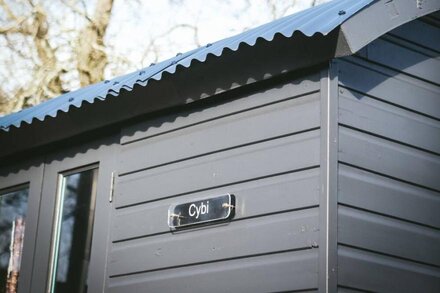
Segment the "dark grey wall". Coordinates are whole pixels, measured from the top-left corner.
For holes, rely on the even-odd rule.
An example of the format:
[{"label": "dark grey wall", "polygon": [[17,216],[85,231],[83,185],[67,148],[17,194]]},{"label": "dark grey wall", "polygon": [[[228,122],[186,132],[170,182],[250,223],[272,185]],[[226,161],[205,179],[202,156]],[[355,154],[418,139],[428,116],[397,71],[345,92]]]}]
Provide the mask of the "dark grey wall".
[{"label": "dark grey wall", "polygon": [[339,114],[338,239],[338,283],[342,291],[349,289],[382,292],[440,292],[440,86],[440,30],[438,18],[427,17],[404,25],[373,42],[355,56],[336,61],[339,72]]},{"label": "dark grey wall", "polygon": [[[113,214],[111,219],[112,241],[108,258],[108,292],[268,292],[298,290],[316,291],[318,283],[319,203],[320,181],[320,72],[229,101],[219,102],[209,106],[148,121],[123,130],[118,165]],[[230,223],[172,234],[167,225],[168,205],[226,192],[236,195],[236,215]]]},{"label": "dark grey wall", "polygon": [[[440,43],[439,18],[428,17],[401,27],[373,42],[355,56],[334,60],[329,70],[295,78],[281,77],[227,93],[224,100],[214,97],[194,103],[174,114],[162,115],[122,129],[119,143],[106,142],[104,149],[93,145],[47,155],[36,176],[27,171],[0,178],[0,188],[16,181],[23,184],[35,176],[39,181],[34,194],[43,193],[39,222],[34,259],[30,246],[27,260],[35,259],[33,280],[27,272],[26,291],[44,292],[54,203],[57,176],[60,172],[93,163],[100,163],[99,210],[96,214],[91,267],[91,291],[122,292],[269,292],[336,290],[351,292],[359,290],[395,292],[440,292]],[[227,192],[236,194],[236,217],[229,223],[172,233],[167,226],[167,210],[170,205]],[[112,171],[117,174],[113,202],[109,202]],[[38,204],[33,204],[36,218]]]}]

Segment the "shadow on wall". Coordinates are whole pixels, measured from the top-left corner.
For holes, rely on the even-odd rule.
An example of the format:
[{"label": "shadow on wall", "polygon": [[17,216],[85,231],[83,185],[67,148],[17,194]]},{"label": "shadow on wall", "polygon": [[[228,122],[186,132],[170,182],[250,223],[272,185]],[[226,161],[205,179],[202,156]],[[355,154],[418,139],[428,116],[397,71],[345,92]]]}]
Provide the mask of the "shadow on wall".
[{"label": "shadow on wall", "polygon": [[[69,139],[70,143],[79,141],[78,135],[83,136],[91,131],[100,129],[99,134],[101,136],[116,132],[121,123],[131,123],[136,116],[138,120],[151,116],[151,113],[162,114],[158,111],[181,106],[246,85],[300,69],[323,63],[335,54],[339,30],[335,30],[325,37],[320,34],[316,34],[312,37],[308,37],[299,32],[294,34],[292,38],[287,38],[278,33],[270,43],[260,38],[254,46],[242,45],[238,51],[226,50],[221,57],[210,55],[205,63],[195,62],[188,68],[178,67],[176,73],[172,75],[166,73],[160,81],[151,80],[146,88],[136,84],[132,91],[122,89],[118,97],[109,95],[105,101],[96,101],[92,104],[83,105],[80,109],[72,107],[68,113],[59,112],[56,118],[48,117],[43,121],[35,121],[30,125],[24,124],[19,128],[14,127],[8,132],[0,132],[0,158],[6,158],[12,161],[10,154],[23,152],[30,146],[43,146],[51,144],[50,150],[54,141]],[[231,91],[227,96],[238,95]],[[114,129],[110,130],[109,125],[113,125]]]},{"label": "shadow on wall", "polygon": [[[108,96],[106,100],[84,105],[80,109],[72,108],[68,113],[60,112],[56,118],[49,117],[42,121],[35,121],[30,125],[24,125],[7,133],[0,133],[0,158],[15,164],[15,158],[23,159],[33,157],[39,153],[43,153],[75,144],[80,144],[100,137],[111,136],[118,137],[121,127],[141,121],[151,121],[151,123],[144,123],[142,127],[157,127],[164,123],[172,122],[180,115],[187,115],[192,111],[201,111],[204,107],[253,93],[262,92],[271,87],[277,87],[286,82],[315,73],[326,66],[326,62],[342,49],[336,47],[342,41],[337,28],[325,37],[320,34],[308,37],[298,32],[288,39],[279,34],[270,42],[259,39],[254,46],[242,45],[238,51],[226,50],[221,57],[209,56],[205,63],[194,62],[190,68],[179,67],[174,75],[165,74],[160,81],[151,80],[146,88],[136,84],[132,91],[122,90],[118,97]],[[389,53],[385,54],[387,43],[379,38],[357,54],[374,62],[386,61],[389,68],[386,73],[370,78],[347,71],[340,72],[340,80],[344,78],[344,74],[350,79],[362,85],[362,92],[369,93],[389,78],[407,69],[411,72],[418,71],[431,57],[438,57],[438,52],[433,56],[418,54],[403,58]],[[25,150],[30,146],[40,147],[30,153]],[[434,77],[438,80],[438,70]],[[117,137],[112,142],[117,144]],[[358,93],[358,99],[363,96]],[[14,152],[18,156],[11,156]],[[353,57],[344,57],[348,60]],[[124,133],[129,136],[133,134]]]}]

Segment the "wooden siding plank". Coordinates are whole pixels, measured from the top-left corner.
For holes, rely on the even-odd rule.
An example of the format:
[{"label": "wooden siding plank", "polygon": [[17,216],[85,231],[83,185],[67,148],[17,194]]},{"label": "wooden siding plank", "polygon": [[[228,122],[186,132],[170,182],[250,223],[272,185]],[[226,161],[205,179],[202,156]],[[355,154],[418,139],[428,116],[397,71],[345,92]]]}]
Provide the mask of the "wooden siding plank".
[{"label": "wooden siding plank", "polygon": [[318,260],[317,249],[306,250],[261,256],[206,264],[127,276],[109,279],[109,285],[107,291],[111,293],[141,292],[184,293],[207,292],[279,292],[303,290],[308,290],[312,288],[317,288]]},{"label": "wooden siding plank", "polygon": [[361,292],[362,293],[366,293],[364,292],[366,291],[362,290],[351,288],[338,287],[337,292],[340,293],[357,293]]},{"label": "wooden siding plank", "polygon": [[319,73],[297,79],[288,83],[275,86],[256,93],[249,94],[237,99],[225,101],[220,101],[208,107],[201,107],[180,113],[177,115],[174,114],[157,118],[133,125],[122,129],[121,138],[121,143],[123,144],[157,135],[214,119],[256,107],[260,107],[264,105],[307,94],[313,92],[319,91]]},{"label": "wooden siding plank", "polygon": [[112,235],[113,241],[137,237],[143,237],[168,231],[170,230],[167,224],[167,212],[170,205],[190,201],[198,198],[202,198],[217,194],[231,193],[235,195],[236,199],[236,206],[234,219],[238,219],[302,208],[318,205],[319,189],[319,168],[309,170],[286,174],[219,188],[205,192],[199,192],[179,197],[117,210],[113,213],[112,224]]},{"label": "wooden siding plank", "polygon": [[440,154],[440,121],[417,114],[365,96],[361,97],[347,89],[340,88],[339,111],[339,121],[340,123],[395,140]]},{"label": "wooden siding plank", "polygon": [[179,233],[161,235],[113,244],[109,257],[109,266],[108,271],[111,276],[154,270],[205,262],[262,254],[298,249],[304,249],[317,246],[319,226],[318,219],[318,208],[304,210],[233,222],[225,225],[214,226],[204,229],[184,231]]},{"label": "wooden siding plank", "polygon": [[440,40],[440,29],[434,26],[420,20],[414,20],[393,30],[388,34],[404,39],[435,51],[440,52],[440,42],[437,40]]},{"label": "wooden siding plank", "polygon": [[339,132],[339,161],[383,174],[409,182],[427,187],[436,190],[440,190],[440,182],[438,174],[440,174],[440,158],[439,156],[428,153],[409,147],[344,127],[340,127]]},{"label": "wooden siding plank", "polygon": [[121,150],[118,173],[122,174],[192,157],[223,150],[233,147],[305,130],[319,127],[320,122],[319,113],[319,93],[310,95],[242,112],[171,132],[122,146]]},{"label": "wooden siding plank", "polygon": [[440,119],[440,87],[416,79],[372,63],[353,57],[346,57],[343,59],[339,59],[339,83],[344,86],[394,104]]},{"label": "wooden siding plank", "polygon": [[420,19],[423,21],[430,23],[434,22],[434,25],[436,25],[436,27],[440,27],[440,23],[437,22],[438,21],[440,22],[440,12],[438,11],[436,12],[434,12]]},{"label": "wooden siding plank", "polygon": [[440,84],[440,59],[422,54],[418,52],[383,39],[378,39],[367,46],[367,56],[368,60],[379,63],[394,69],[431,82],[436,84]]},{"label": "wooden siding plank", "polygon": [[119,207],[197,191],[253,179],[261,177],[319,165],[320,144],[318,130],[308,132],[238,148],[201,157],[120,177],[116,187],[115,204]]},{"label": "wooden siding plank", "polygon": [[406,222],[344,206],[339,206],[338,211],[338,239],[339,243],[357,247],[372,251],[378,252],[432,265],[440,266],[440,232],[437,230]]},{"label": "wooden siding plank", "polygon": [[367,96],[362,96],[347,89],[341,87],[339,92],[340,94],[339,122],[343,124],[408,144],[440,154],[440,121],[426,117],[380,101],[371,98]]},{"label": "wooden siding plank", "polygon": [[338,264],[339,270],[338,280],[340,285],[350,287],[376,292],[400,292],[404,293],[423,292],[440,292],[440,270],[429,266],[414,263],[368,252],[343,246],[340,246],[338,250],[339,254]]},{"label": "wooden siding plank", "polygon": [[344,204],[383,214],[434,227],[440,229],[440,193],[415,186],[385,177],[344,165],[339,165],[339,188],[338,201]]}]

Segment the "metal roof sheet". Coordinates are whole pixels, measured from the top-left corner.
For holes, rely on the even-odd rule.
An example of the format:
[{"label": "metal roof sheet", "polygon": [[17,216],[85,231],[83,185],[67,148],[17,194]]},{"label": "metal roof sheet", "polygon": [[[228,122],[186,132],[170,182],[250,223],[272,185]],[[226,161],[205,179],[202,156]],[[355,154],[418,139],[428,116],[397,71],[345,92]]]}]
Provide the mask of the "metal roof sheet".
[{"label": "metal roof sheet", "polygon": [[9,131],[12,126],[19,128],[23,123],[31,124],[35,120],[43,121],[48,117],[56,117],[59,112],[68,112],[71,107],[80,108],[83,104],[92,103],[96,100],[105,100],[109,95],[118,96],[122,88],[131,91],[136,83],[145,87],[151,79],[160,80],[164,73],[174,74],[177,66],[190,67],[193,61],[205,62],[209,55],[221,56],[225,49],[236,51],[244,44],[252,46],[260,39],[270,42],[274,39],[275,35],[280,34],[286,37],[292,37],[296,31],[310,37],[318,33],[326,35],[360,10],[375,0],[335,0],[273,21],[242,33],[193,50],[176,56],[164,61],[126,75],[121,76],[79,89],[52,99],[35,106],[0,118],[0,130]]}]

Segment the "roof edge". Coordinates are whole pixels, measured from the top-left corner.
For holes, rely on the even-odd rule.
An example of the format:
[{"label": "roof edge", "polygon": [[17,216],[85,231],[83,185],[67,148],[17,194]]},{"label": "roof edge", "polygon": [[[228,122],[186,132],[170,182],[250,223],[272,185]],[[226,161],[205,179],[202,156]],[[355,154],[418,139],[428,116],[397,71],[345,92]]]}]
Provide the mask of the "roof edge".
[{"label": "roof edge", "polygon": [[[352,55],[376,39],[390,31],[410,21],[440,10],[440,1],[432,0],[421,1],[413,0],[380,0],[372,3],[341,24],[341,31]],[[368,23],[368,28],[365,27]]]},{"label": "roof edge", "polygon": [[[92,104],[96,101],[106,99],[111,96],[118,96],[122,89],[130,91],[137,85],[145,87],[151,80],[161,80],[165,74],[175,74],[179,67],[188,68],[199,62],[204,63],[213,56],[218,57],[222,56],[228,51],[240,52],[245,47],[252,47],[264,41],[270,43],[281,36],[287,38],[292,38],[299,33],[311,39],[315,38],[319,35],[328,36],[344,22],[357,12],[375,0],[334,0],[267,23],[234,36],[218,41],[182,54],[178,54],[174,57],[143,69],[71,92],[19,112],[0,118],[0,132],[11,132],[25,124],[32,124],[37,121],[42,121],[49,117],[56,117],[62,112],[68,112],[72,109],[79,108],[86,104]],[[331,57],[335,57],[334,51]]]}]

